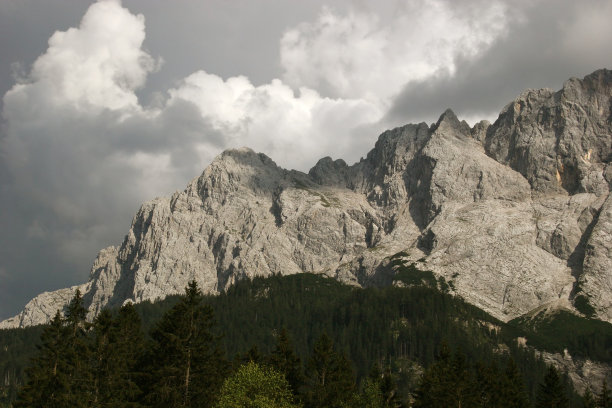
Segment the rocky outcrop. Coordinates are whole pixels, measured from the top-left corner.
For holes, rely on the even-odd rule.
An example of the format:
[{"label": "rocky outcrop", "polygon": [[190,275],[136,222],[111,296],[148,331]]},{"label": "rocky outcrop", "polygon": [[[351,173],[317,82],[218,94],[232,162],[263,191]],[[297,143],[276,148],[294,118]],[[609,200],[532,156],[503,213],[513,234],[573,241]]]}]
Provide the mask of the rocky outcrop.
[{"label": "rocky outcrop", "polygon": [[567,81],[558,93],[548,89],[525,91],[514,101],[506,106],[495,123],[486,131],[485,148],[490,156],[520,172],[530,183],[536,194],[564,193],[584,193],[607,194],[609,188],[610,142],[612,91],[612,71],[606,69],[597,71],[581,80],[574,78]]},{"label": "rocky outcrop", "polygon": [[[402,251],[402,259],[445,278],[454,292],[504,321],[543,306],[580,300],[581,309],[609,322],[612,297],[611,268],[612,198],[608,198],[612,149],[612,72],[601,69],[582,80],[570,79],[561,91],[526,91],[502,111],[496,123],[480,122],[472,128],[447,110],[435,125],[420,124],[401,127],[383,133],[365,159],[349,167],[343,160],[322,159],[306,174],[279,168],[270,158],[247,149],[227,150],[182,192],[143,204],[121,246],[102,250],[93,265],[89,282],[80,286],[92,316],[104,307],[156,299],[181,292],[189,280],[195,279],[206,293],[216,293],[247,276],[308,272],[322,273],[354,285],[382,285],[391,283],[390,269],[385,267],[390,257]],[[21,314],[0,324],[2,328],[44,323],[66,303],[75,288],[41,295],[32,301]]]},{"label": "rocky outcrop", "polygon": [[587,387],[591,389],[594,394],[599,394],[604,380],[608,381],[612,374],[612,369],[609,365],[587,359],[573,358],[566,349],[563,354],[557,353],[539,352],[537,353],[545,363],[554,365],[561,372],[567,374],[577,392],[582,394],[586,391]]}]

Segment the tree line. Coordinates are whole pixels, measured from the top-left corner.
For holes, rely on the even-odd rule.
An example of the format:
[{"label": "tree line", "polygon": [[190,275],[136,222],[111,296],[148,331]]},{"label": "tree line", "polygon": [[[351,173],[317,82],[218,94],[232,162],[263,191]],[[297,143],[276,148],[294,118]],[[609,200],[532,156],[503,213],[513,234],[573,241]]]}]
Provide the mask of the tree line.
[{"label": "tree line", "polygon": [[[42,334],[38,351],[27,370],[27,380],[14,403],[15,407],[387,407],[535,407],[610,407],[605,384],[601,395],[586,394],[578,400],[564,377],[526,352],[485,352],[487,344],[498,344],[497,331],[467,330],[474,320],[466,317],[454,328],[450,322],[457,320],[447,309],[461,310],[461,304],[446,305],[447,297],[436,298],[435,293],[405,290],[372,292],[368,296],[329,280],[307,277],[269,279],[236,285],[230,292],[217,298],[214,313],[210,297],[203,296],[194,282],[190,283],[183,296],[174,299],[162,313],[155,312],[159,305],[145,306],[144,312],[129,304],[114,312],[104,311],[91,323],[87,323],[82,297],[77,293],[63,314],[58,313]],[[331,292],[345,307],[332,310],[325,298]],[[440,329],[437,337],[424,338],[426,325],[436,330],[437,325],[447,327],[446,331]],[[384,328],[368,322],[374,319],[385,322]],[[439,336],[453,340],[451,350]],[[410,302],[397,294],[411,293]],[[301,310],[313,315],[308,320]],[[215,313],[221,323],[215,326]],[[526,368],[542,374],[527,373]]]}]

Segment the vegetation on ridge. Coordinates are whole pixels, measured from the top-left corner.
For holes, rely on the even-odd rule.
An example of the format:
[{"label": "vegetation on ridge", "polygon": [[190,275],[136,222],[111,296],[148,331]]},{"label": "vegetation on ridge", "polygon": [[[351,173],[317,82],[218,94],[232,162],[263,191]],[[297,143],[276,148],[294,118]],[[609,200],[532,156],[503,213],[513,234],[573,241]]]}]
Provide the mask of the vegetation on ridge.
[{"label": "vegetation on ridge", "polygon": [[[200,397],[208,407],[218,395],[230,395],[222,401],[232,401],[253,376],[261,376],[263,382],[282,373],[288,383],[277,390],[262,389],[252,394],[272,392],[285,407],[300,404],[306,407],[361,406],[449,406],[461,400],[463,406],[505,406],[499,395],[516,395],[520,407],[526,401],[536,402],[545,382],[546,366],[531,350],[517,346],[515,339],[521,325],[505,325],[479,309],[428,285],[361,289],[343,285],[334,280],[316,275],[303,274],[283,277],[279,276],[241,281],[220,296],[200,296],[195,287],[188,288],[185,297],[174,296],[162,302],[128,306],[119,311],[102,313],[92,325],[82,319],[71,323],[70,316],[82,316],[74,312],[45,328],[40,348],[28,371],[29,376],[21,398],[26,398],[28,390],[42,389],[31,385],[48,359],[42,358],[54,330],[79,345],[69,359],[65,369],[69,375],[59,382],[67,392],[63,397],[89,401],[90,406],[106,406],[91,401],[121,397],[131,405],[116,400],[112,406],[156,406],[157,401],[164,401],[165,406],[195,406]],[[12,351],[20,334],[36,335],[34,329],[0,331],[3,370],[11,357],[5,352]],[[580,398],[574,393],[563,375],[559,375],[560,388],[572,407],[580,407]],[[193,366],[193,381],[169,381],[184,371],[186,361],[200,361]],[[25,379],[2,386],[6,406]],[[206,387],[208,396],[191,392]],[[78,369],[80,384],[71,384],[71,378],[76,378]],[[540,328],[539,332],[545,339],[548,333]],[[287,388],[293,398],[287,400]],[[597,347],[584,353],[598,352]]]}]

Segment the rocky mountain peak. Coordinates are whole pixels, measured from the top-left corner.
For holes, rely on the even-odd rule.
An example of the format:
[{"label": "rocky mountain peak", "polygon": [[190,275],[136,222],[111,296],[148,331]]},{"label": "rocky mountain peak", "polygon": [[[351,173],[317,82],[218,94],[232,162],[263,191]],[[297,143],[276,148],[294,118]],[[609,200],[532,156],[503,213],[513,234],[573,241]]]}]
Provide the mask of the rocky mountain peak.
[{"label": "rocky mountain peak", "polygon": [[[306,273],[325,274],[354,285],[389,285],[400,264],[429,270],[454,293],[505,321],[542,307],[561,304],[603,320],[612,321],[612,199],[609,194],[612,177],[612,72],[602,69],[582,79],[570,79],[561,90],[527,90],[505,107],[493,124],[483,121],[471,128],[448,109],[434,125],[412,124],[385,131],[364,159],[350,166],[343,161],[324,157],[307,173],[279,168],[271,158],[247,148],[225,151],[181,192],[145,203],[138,211],[122,245],[102,250],[93,264],[89,282],[80,286],[92,317],[104,307],[156,299],[182,291],[188,281],[195,278],[206,293],[219,293],[237,280],[258,275]],[[0,327],[15,327],[43,323],[67,303],[76,287],[43,294],[31,301],[20,315],[0,323]]]},{"label": "rocky mountain peak", "polygon": [[470,135],[471,130],[469,125],[464,121],[460,121],[455,114],[451,109],[447,109],[439,118],[437,122],[432,129],[433,133],[446,133],[466,135]]},{"label": "rocky mountain peak", "polygon": [[308,174],[312,179],[312,180],[321,185],[346,187],[349,182],[349,177],[350,169],[344,160],[340,159],[334,160],[329,156],[321,159],[310,170]]},{"label": "rocky mountain peak", "polygon": [[485,148],[488,155],[520,172],[528,181],[536,194],[563,194],[592,193],[600,195],[608,193],[611,170],[610,161],[612,150],[612,121],[610,117],[610,108],[612,97],[611,84],[611,71],[605,69],[597,71],[581,80],[573,78],[567,81],[562,90],[556,92],[546,89],[525,91],[511,103],[506,106],[495,123],[488,128],[485,140]]}]

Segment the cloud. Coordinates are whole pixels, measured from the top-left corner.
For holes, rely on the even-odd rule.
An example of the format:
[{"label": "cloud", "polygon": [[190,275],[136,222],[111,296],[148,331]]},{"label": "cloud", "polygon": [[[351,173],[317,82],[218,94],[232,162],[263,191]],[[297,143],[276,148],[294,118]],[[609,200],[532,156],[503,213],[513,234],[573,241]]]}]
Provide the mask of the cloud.
[{"label": "cloud", "polygon": [[471,58],[457,58],[455,62],[455,74],[443,72],[425,79],[412,81],[404,85],[401,92],[395,97],[386,115],[385,122],[391,125],[420,120],[433,121],[439,112],[451,107],[461,118],[469,119],[472,123],[479,119],[495,120],[501,109],[527,88],[561,88],[565,80],[572,76],[582,77],[597,69],[612,66],[612,57],[606,39],[612,35],[612,26],[604,22],[604,16],[609,16],[612,11],[612,0],[599,0],[587,3],[579,3],[568,0],[541,0],[536,2],[515,2],[507,29],[510,34],[498,37],[488,49]]},{"label": "cloud", "polygon": [[256,88],[246,77],[234,77],[224,80],[218,76],[199,71],[189,76],[176,88],[169,91],[171,96],[167,106],[171,106],[180,101],[188,101],[195,105],[208,126],[223,136],[225,146],[248,146],[267,153],[283,166],[306,170],[317,158],[327,154],[348,154],[355,160],[368,146],[351,146],[351,139],[361,126],[377,122],[383,113],[377,105],[361,99],[339,99],[323,98],[314,90],[302,87],[297,92],[277,79]]},{"label": "cloud", "polygon": [[156,63],[141,47],[145,36],[143,15],[133,15],[117,1],[106,0],[93,4],[85,14],[78,28],[55,32],[48,41],[49,45],[45,53],[36,60],[26,83],[19,83],[4,96],[10,110],[13,98],[26,98],[25,104],[70,104],[74,107],[83,110],[91,110],[95,108],[113,110],[138,108],[138,102],[133,90],[142,86],[148,73],[154,70]]},{"label": "cloud", "polygon": [[346,15],[339,15],[329,8],[324,8],[316,21],[303,23],[285,33],[281,41],[281,62],[284,69],[283,79],[293,87],[305,86],[316,89],[331,97],[358,98],[383,102],[400,91],[403,85],[412,81],[420,81],[442,72],[452,75],[456,72],[456,58],[473,58],[487,49],[497,38],[506,34],[509,17],[508,7],[502,2],[482,2],[476,7],[453,7],[452,3],[440,0],[419,0],[396,3],[401,10],[383,21],[377,14],[361,10],[352,10]]},{"label": "cloud", "polygon": [[[17,83],[4,95],[0,139],[0,268],[7,286],[0,285],[0,308],[22,304],[38,292],[82,282],[97,251],[108,244],[118,244],[138,206],[144,201],[182,188],[225,148],[247,146],[270,155],[280,166],[306,170],[321,157],[329,155],[355,161],[373,146],[377,134],[386,128],[412,121],[433,120],[448,106],[464,117],[490,116],[525,87],[551,85],[567,77],[568,69],[579,75],[611,62],[606,40],[610,29],[602,15],[609,15],[611,1],[597,0],[583,7],[568,0],[529,2],[414,0],[385,3],[386,9],[369,9],[362,3],[343,4],[342,9],[323,8],[313,20],[296,24],[310,4],[301,2],[289,28],[275,20],[276,31],[265,26],[266,36],[280,35],[279,61],[256,64],[257,78],[238,75],[234,58],[165,82],[173,85],[157,91],[152,103],[143,103],[139,96],[149,95],[148,80],[163,71],[162,59],[145,50],[145,18],[126,9],[120,1],[107,0],[91,4],[77,27],[51,34],[47,47],[28,70],[24,65],[14,67]],[[228,54],[228,49],[261,60],[273,56],[268,45],[263,57],[251,46],[255,24],[249,20],[248,30],[234,32],[234,38],[252,37],[235,48],[227,35],[210,38],[172,27],[181,15],[174,14],[174,18],[156,31],[167,46],[206,43],[220,42],[208,58],[214,60]],[[219,18],[243,28],[232,5]],[[205,20],[213,24],[216,18],[212,10]],[[190,49],[172,56],[198,54]],[[262,81],[265,68],[275,73]],[[214,69],[231,65],[225,74]],[[205,5],[197,5],[199,12],[210,11]],[[158,6],[157,14],[165,16],[163,6]],[[156,2],[142,2],[148,7],[156,7]],[[588,31],[597,26],[601,36]],[[176,32],[192,38],[178,38]]]},{"label": "cloud", "polygon": [[[0,267],[11,272],[37,292],[54,280],[64,285],[82,281],[97,250],[110,243],[118,244],[139,204],[156,196],[182,188],[225,148],[246,145],[270,155],[281,165],[306,170],[320,157],[330,154],[356,159],[370,147],[364,127],[376,122],[384,115],[377,105],[358,99],[328,98],[309,88],[292,89],[278,79],[255,87],[246,76],[224,78],[202,71],[194,72],[165,93],[153,107],[140,104],[136,91],[144,86],[148,75],[158,67],[159,61],[143,50],[145,23],[143,15],[133,15],[117,1],[99,1],[89,8],[78,27],[56,32],[50,37],[47,49],[3,98],[4,127],[0,144],[3,183],[0,192],[3,209],[1,216],[3,246]],[[40,274],[49,263],[57,268],[32,284],[31,278]],[[45,255],[41,262],[30,251]]]}]

